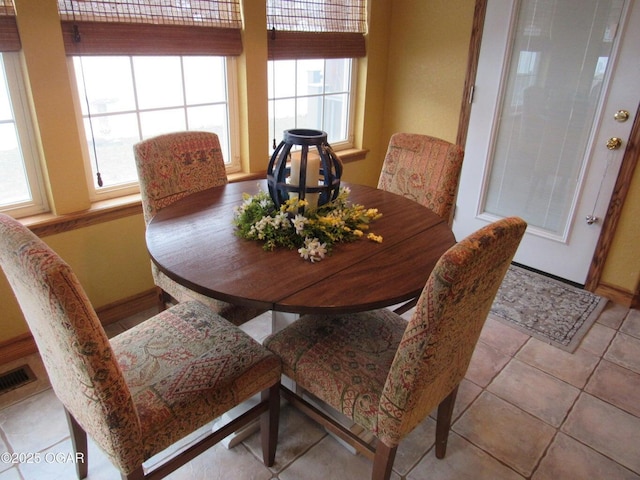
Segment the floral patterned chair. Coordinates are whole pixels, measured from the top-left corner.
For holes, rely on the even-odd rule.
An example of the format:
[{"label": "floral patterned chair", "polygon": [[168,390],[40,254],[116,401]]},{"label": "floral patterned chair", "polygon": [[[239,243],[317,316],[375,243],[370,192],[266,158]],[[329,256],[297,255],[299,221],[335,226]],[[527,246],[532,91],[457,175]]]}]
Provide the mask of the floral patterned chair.
[{"label": "floral patterned chair", "polygon": [[396,133],[391,137],[379,179],[378,188],[387,191],[393,192],[411,199],[427,207],[452,224],[453,211],[464,154],[463,149],[459,146],[437,138],[425,135],[405,133]]},{"label": "floral patterned chair", "polygon": [[[184,302],[165,310],[139,325],[109,340],[83,289],[68,265],[41,240],[24,226],[6,215],[0,214],[0,263],[13,289],[38,347],[55,393],[65,407],[74,449],[86,459],[88,434],[121,472],[124,479],[135,480],[145,478],[143,462],[261,391],[262,400],[248,412],[208,435],[152,472],[153,478],[161,478],[254,419],[261,417],[263,456],[265,465],[273,465],[278,431],[280,360],[242,331],[198,302]],[[88,472],[87,461],[77,463],[78,478],[85,478]]]},{"label": "floral patterned chair", "polygon": [[[202,190],[226,184],[228,180],[217,134],[206,132],[177,132],[158,136],[142,141],[134,146],[134,153],[139,179],[145,224],[148,224],[157,212],[184,197]],[[161,310],[168,304],[194,299],[206,305],[234,324],[239,325],[261,314],[264,310],[234,305],[208,297],[184,287],[167,276],[152,262],[151,266],[154,282],[159,290],[159,305]]]},{"label": "floral patterned chair", "polygon": [[[433,211],[452,225],[455,202],[464,155],[463,149],[459,146],[438,138],[421,134],[397,133],[391,137],[379,179],[378,188],[412,199]],[[396,313],[401,314],[416,306],[417,297],[394,309]]]},{"label": "floral patterned chair", "polygon": [[281,393],[295,405],[374,461],[372,479],[389,479],[399,442],[430,414],[438,406],[435,448],[436,458],[444,458],[452,414],[459,383],[464,377],[482,328],[498,289],[526,228],[526,223],[515,216],[495,222],[475,232],[449,249],[441,258],[432,272],[421,295],[415,312],[409,322],[389,310],[382,310],[338,316],[322,315],[306,315],[265,340],[264,345],[283,359],[283,375],[290,377],[302,389],[344,415],[351,421],[375,435],[376,447],[369,445],[344,425],[339,424],[300,396],[283,388]]}]

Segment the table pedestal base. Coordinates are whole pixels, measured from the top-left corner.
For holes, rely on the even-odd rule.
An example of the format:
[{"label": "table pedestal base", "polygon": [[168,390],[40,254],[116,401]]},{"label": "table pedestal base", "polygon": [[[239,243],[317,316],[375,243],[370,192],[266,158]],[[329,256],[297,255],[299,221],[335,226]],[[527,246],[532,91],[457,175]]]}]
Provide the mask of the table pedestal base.
[{"label": "table pedestal base", "polygon": [[272,333],[275,333],[283,329],[296,321],[300,316],[299,314],[284,312],[272,311]]},{"label": "table pedestal base", "polygon": [[[224,414],[214,423],[213,428],[215,430],[228,423],[232,420],[238,417],[256,405],[260,402],[260,395],[256,395]],[[259,431],[260,425],[259,419],[254,420],[242,428],[226,437],[221,443],[228,449],[231,449],[254,433]]]},{"label": "table pedestal base", "polygon": [[[241,429],[233,433],[227,437],[221,442],[227,449],[231,449],[256,432],[259,431],[260,425],[258,418]],[[260,396],[256,395],[223,415],[214,423],[214,429],[218,428],[241,415],[260,402]],[[272,311],[271,325],[272,324],[271,332],[274,333],[284,328],[297,320],[299,314]],[[287,377],[283,377],[282,381],[290,389],[294,388],[293,383]]]}]

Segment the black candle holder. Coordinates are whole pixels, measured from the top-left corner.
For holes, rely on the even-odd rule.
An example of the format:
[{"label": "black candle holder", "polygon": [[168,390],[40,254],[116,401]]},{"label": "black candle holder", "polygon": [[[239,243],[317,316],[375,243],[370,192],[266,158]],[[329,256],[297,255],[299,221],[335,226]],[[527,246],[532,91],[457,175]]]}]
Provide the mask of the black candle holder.
[{"label": "black candle holder", "polygon": [[[335,199],[339,195],[340,180],[343,169],[342,162],[327,142],[327,134],[321,130],[303,129],[284,130],[283,139],[274,152],[269,162],[267,172],[267,180],[270,195],[277,208],[296,195],[301,200],[307,200],[310,209],[315,209]],[[299,157],[296,151],[291,156],[291,148],[296,145],[301,146]],[[310,155],[309,149],[315,147],[317,154]],[[304,207],[299,207],[299,213],[304,214]]]}]

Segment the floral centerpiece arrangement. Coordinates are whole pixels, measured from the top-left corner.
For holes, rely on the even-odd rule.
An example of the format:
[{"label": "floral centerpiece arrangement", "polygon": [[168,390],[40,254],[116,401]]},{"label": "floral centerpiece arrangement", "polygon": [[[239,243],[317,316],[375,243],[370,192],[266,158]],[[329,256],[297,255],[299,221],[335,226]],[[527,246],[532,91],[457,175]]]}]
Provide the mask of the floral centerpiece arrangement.
[{"label": "floral centerpiece arrangement", "polygon": [[[296,197],[288,200],[277,209],[268,192],[261,191],[255,195],[245,194],[243,203],[235,209],[234,222],[239,236],[246,239],[264,241],[264,250],[272,250],[279,246],[297,250],[302,258],[313,262],[321,260],[331,251],[334,243],[349,242],[365,237],[377,243],[382,243],[382,237],[373,233],[364,234],[370,223],[382,216],[377,209],[368,209],[361,205],[348,202],[350,191],[348,187],[341,187],[338,196],[333,200],[315,209],[310,209],[307,200],[300,200]],[[305,207],[305,214],[298,213],[300,207]]]}]

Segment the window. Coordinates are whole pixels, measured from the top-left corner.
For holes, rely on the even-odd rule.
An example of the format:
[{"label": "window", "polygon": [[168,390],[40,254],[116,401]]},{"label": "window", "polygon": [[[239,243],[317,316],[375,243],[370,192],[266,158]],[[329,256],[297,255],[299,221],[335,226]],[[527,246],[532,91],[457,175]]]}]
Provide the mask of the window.
[{"label": "window", "polygon": [[23,86],[23,78],[19,59],[16,53],[0,53],[0,173],[0,211],[8,213],[15,217],[19,217],[44,212],[48,207],[46,201],[35,139],[25,92]]},{"label": "window", "polygon": [[98,192],[123,194],[132,187],[137,190],[137,175],[133,154],[133,145],[143,139],[169,132],[185,130],[203,130],[218,133],[225,160],[230,170],[239,167],[234,145],[230,138],[229,110],[235,110],[229,104],[227,89],[227,60],[223,57],[199,56],[75,56],[73,62],[77,82],[91,167],[93,189]]},{"label": "window", "polygon": [[66,52],[72,59],[87,140],[87,172],[94,173],[89,182],[94,199],[131,193],[138,190],[132,144],[146,138],[176,130],[207,130],[218,134],[229,172],[239,169],[239,157],[234,134],[237,130],[235,116],[237,102],[234,90],[228,89],[226,85],[235,85],[235,57],[242,52],[240,0],[205,0],[151,2],[147,0],[57,0]]},{"label": "window", "polygon": [[276,144],[280,141],[284,130],[294,128],[308,128],[322,130],[327,133],[328,140],[334,147],[351,146],[352,140],[351,128],[352,94],[352,59],[341,59],[279,60],[268,62],[270,138],[275,140]]},{"label": "window", "polygon": [[355,96],[356,59],[365,55],[366,7],[365,0],[337,3],[324,0],[267,0],[269,110],[271,147],[277,144],[284,130],[294,128],[311,128],[325,131],[332,146],[339,148],[352,146],[352,115]]}]

